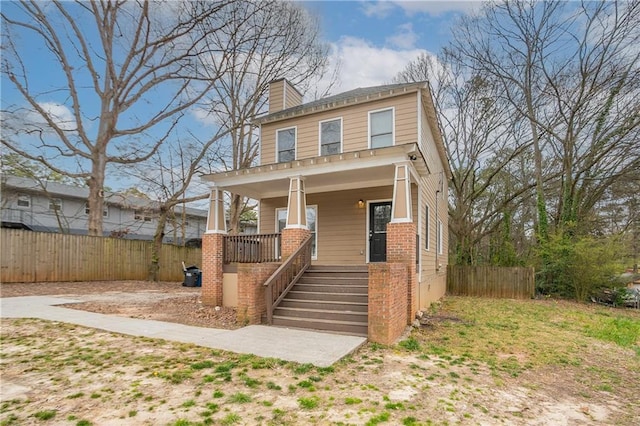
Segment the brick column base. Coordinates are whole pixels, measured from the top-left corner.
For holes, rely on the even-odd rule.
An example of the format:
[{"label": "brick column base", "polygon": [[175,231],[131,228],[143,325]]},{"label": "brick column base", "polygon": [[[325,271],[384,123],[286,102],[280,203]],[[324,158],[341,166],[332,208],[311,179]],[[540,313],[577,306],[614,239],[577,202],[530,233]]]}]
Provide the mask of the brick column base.
[{"label": "brick column base", "polygon": [[262,315],[266,314],[265,293],[263,285],[266,281],[280,265],[279,263],[244,263],[238,265],[237,273],[238,275],[238,290],[237,321],[241,324],[260,324]]},{"label": "brick column base", "polygon": [[418,288],[416,276],[416,226],[412,221],[405,223],[389,223],[387,226],[387,262],[392,263],[402,263],[406,265],[408,272],[407,301],[407,325],[412,323],[415,313],[419,310],[418,301]]},{"label": "brick column base", "polygon": [[202,304],[210,306],[222,306],[223,300],[223,248],[224,234],[216,233],[204,233],[202,240],[202,264],[201,268],[202,272]]},{"label": "brick column base", "polygon": [[395,343],[404,332],[407,322],[407,266],[399,263],[369,263],[368,298],[368,339],[373,342],[388,345]]},{"label": "brick column base", "polygon": [[312,233],[308,229],[295,228],[286,228],[282,230],[281,239],[281,259],[283,262],[297,250],[300,246],[306,237]]}]

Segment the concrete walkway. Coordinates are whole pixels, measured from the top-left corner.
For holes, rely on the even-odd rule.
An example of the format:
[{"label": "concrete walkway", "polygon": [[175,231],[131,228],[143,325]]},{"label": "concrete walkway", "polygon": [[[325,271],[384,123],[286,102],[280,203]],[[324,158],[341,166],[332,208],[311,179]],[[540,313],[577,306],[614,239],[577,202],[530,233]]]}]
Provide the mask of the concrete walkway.
[{"label": "concrete walkway", "polygon": [[163,339],[233,352],[252,354],[262,357],[271,357],[301,363],[309,363],[322,367],[329,366],[354,351],[367,341],[364,337],[331,334],[311,331],[254,325],[234,330],[218,329],[190,326],[173,323],[114,316],[58,307],[54,305],[82,302],[79,300],[48,296],[0,298],[0,314],[2,318],[36,318],[80,325],[117,333]]}]

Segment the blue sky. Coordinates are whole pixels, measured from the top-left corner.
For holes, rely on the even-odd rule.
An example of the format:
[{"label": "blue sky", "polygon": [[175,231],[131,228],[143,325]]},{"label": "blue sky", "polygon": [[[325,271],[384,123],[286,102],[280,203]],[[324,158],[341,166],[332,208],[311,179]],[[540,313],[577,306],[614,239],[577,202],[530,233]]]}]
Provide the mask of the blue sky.
[{"label": "blue sky", "polygon": [[[412,60],[422,53],[436,54],[450,38],[456,19],[463,13],[468,13],[480,7],[480,2],[444,1],[360,1],[300,1],[319,21],[323,40],[330,45],[330,62],[333,67],[340,63],[339,83],[331,90],[333,94],[359,87],[386,84]],[[75,127],[67,98],[54,90],[58,81],[53,76],[53,70],[45,63],[46,51],[42,45],[33,44],[30,39],[24,39],[21,48],[30,53],[24,56],[33,84],[40,86],[37,91],[45,93],[37,99],[45,108],[56,113],[59,122],[68,122],[70,127]],[[20,97],[3,76],[2,83],[2,107],[15,102],[21,104]],[[194,116],[190,121],[190,129],[195,131],[199,127],[206,132],[206,124]],[[15,13],[12,3],[4,3],[3,8],[6,13]],[[84,111],[86,116],[96,116],[98,111]],[[110,182],[111,187],[118,188],[125,183]]]},{"label": "blue sky", "polygon": [[387,83],[412,60],[422,52],[437,54],[441,47],[449,41],[456,19],[462,14],[472,12],[480,7],[480,2],[446,1],[426,1],[305,1],[301,2],[311,13],[318,16],[325,41],[331,44],[332,63],[341,62],[340,84],[334,93],[360,87]]}]

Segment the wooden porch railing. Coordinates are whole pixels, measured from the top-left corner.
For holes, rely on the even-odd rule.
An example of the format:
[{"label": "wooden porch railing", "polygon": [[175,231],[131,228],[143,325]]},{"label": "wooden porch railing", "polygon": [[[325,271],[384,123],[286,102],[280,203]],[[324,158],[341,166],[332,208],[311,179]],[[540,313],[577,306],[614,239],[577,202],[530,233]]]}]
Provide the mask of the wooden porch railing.
[{"label": "wooden porch railing", "polygon": [[277,262],[279,261],[278,257],[280,252],[280,234],[255,234],[251,235],[224,235],[223,260],[224,264],[235,263],[254,263]]},{"label": "wooden porch railing", "polygon": [[273,311],[279,304],[289,291],[302,275],[309,266],[311,262],[311,257],[312,247],[311,245],[312,237],[310,236],[305,239],[301,245],[272,275],[264,284],[265,290],[265,297],[267,316],[267,323],[272,326],[273,320]]}]

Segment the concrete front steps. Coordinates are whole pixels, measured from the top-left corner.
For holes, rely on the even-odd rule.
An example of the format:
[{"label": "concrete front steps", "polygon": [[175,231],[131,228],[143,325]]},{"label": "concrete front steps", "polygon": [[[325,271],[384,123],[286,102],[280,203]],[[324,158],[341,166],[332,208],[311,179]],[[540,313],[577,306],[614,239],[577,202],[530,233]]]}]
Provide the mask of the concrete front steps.
[{"label": "concrete front steps", "polygon": [[360,266],[311,266],[303,275],[275,310],[273,316],[273,325],[335,332],[363,336],[367,336],[368,326],[368,269],[366,265]]}]

